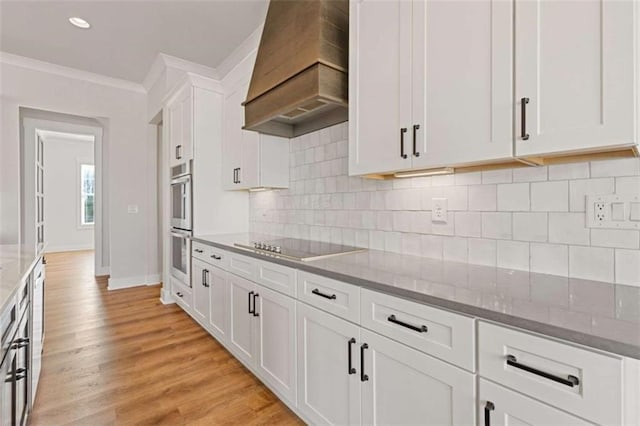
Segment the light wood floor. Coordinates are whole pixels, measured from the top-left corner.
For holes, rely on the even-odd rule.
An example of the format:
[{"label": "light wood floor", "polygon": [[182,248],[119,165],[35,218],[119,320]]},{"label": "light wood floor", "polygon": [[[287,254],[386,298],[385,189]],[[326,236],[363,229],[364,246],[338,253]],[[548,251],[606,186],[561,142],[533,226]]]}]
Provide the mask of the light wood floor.
[{"label": "light wood floor", "polygon": [[300,420],[217,342],[176,305],[163,306],[159,301],[159,286],[135,288],[108,292],[106,279],[93,277],[93,251],[47,254],[45,314],[46,322],[43,368],[31,421],[31,425],[167,424],[171,425],[256,424],[300,424]]}]

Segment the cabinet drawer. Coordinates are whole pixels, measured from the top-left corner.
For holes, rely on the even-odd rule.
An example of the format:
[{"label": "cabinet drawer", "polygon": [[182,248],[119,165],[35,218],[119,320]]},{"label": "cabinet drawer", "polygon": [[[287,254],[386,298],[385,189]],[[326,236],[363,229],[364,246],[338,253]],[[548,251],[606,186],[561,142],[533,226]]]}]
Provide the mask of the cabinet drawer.
[{"label": "cabinet drawer", "polygon": [[361,293],[361,325],[365,327],[431,355],[471,371],[475,371],[475,356],[474,352],[475,344],[474,319],[439,309],[362,288]]},{"label": "cabinet drawer", "polygon": [[227,255],[226,267],[228,271],[235,274],[251,280],[255,280],[255,265],[257,262],[256,260],[249,257],[244,256],[229,252],[224,253]]},{"label": "cabinet drawer", "polygon": [[297,277],[298,289],[298,299],[318,308],[356,323],[360,322],[360,288],[346,283],[301,271],[298,271]]},{"label": "cabinet drawer", "polygon": [[604,424],[622,424],[622,360],[616,357],[594,352],[567,344],[492,324],[479,322],[479,372],[481,376],[492,380],[517,391],[597,423]]},{"label": "cabinet drawer", "polygon": [[256,268],[256,274],[255,278],[256,282],[278,292],[294,297],[296,296],[296,270],[288,267],[268,262],[260,261],[254,261]]},{"label": "cabinet drawer", "polygon": [[192,256],[207,263],[226,269],[227,256],[226,255],[227,253],[222,250],[194,241],[192,244]]},{"label": "cabinet drawer", "polygon": [[188,287],[176,280],[172,279],[171,282],[171,291],[174,299],[184,310],[190,311],[193,301],[192,290]]}]

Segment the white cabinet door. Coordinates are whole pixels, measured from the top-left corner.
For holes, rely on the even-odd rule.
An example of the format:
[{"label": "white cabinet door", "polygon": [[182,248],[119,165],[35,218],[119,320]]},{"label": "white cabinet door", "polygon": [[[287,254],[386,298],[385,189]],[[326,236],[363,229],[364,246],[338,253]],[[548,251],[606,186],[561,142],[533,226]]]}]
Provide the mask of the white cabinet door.
[{"label": "white cabinet door", "polygon": [[181,144],[182,130],[182,105],[178,102],[169,105],[168,108],[169,125],[168,130],[169,134],[170,156],[170,166],[174,166],[180,163],[180,155],[178,146]]},{"label": "white cabinet door", "polygon": [[228,340],[229,320],[229,285],[227,277],[227,273],[223,270],[216,267],[210,267],[209,291],[210,314],[209,319],[209,328],[213,335],[221,342],[226,344]]},{"label": "white cabinet door", "polygon": [[513,135],[512,131],[513,113],[512,105],[513,65],[513,2],[501,0],[452,1],[412,0],[412,71],[411,80],[412,106],[407,145],[413,168],[441,167],[489,160],[506,159],[512,157]]},{"label": "white cabinet door", "polygon": [[255,284],[245,279],[239,277],[232,274],[228,274],[228,278],[230,295],[230,313],[229,346],[230,350],[241,360],[248,366],[255,366],[255,361],[256,346],[255,329],[254,298],[256,288]]},{"label": "white cabinet door", "polygon": [[[410,154],[411,96],[410,40],[411,34],[411,3],[407,1],[399,1],[356,0],[350,2],[350,24],[349,101],[352,106],[349,110],[349,174],[379,173],[410,168],[412,159]],[[401,138],[404,139],[404,157],[402,153]]]},{"label": "white cabinet door", "polygon": [[479,379],[479,415],[485,426],[517,426],[521,425],[544,426],[584,426],[592,424],[552,407],[483,379]]},{"label": "white cabinet door", "polygon": [[248,89],[248,81],[238,85],[226,95],[224,103],[223,158],[223,168],[222,173],[223,187],[228,190],[239,189],[238,178],[238,171],[242,166],[242,146],[244,114],[242,103],[246,98],[246,94]]},{"label": "white cabinet door", "polygon": [[214,268],[196,259],[192,259],[192,290],[194,295],[193,304],[193,314],[196,320],[201,324],[206,327],[208,326],[208,321],[210,312],[209,305],[209,292],[211,276],[210,270]]},{"label": "white cabinet door", "polygon": [[241,189],[244,189],[261,186],[260,180],[260,140],[262,136],[258,133],[254,131],[242,130],[241,139],[241,153],[242,157],[238,177],[238,182],[236,186]]},{"label": "white cabinet door", "polygon": [[361,329],[361,341],[368,346],[364,351],[364,373],[368,376],[368,380],[362,383],[362,423],[368,425],[376,424],[381,425],[398,424],[471,425],[475,424],[475,384],[474,375],[396,342],[366,330]]},{"label": "white cabinet door", "polygon": [[[298,409],[312,424],[322,424],[355,425],[360,424],[360,409],[359,340],[360,328],[352,324],[302,303],[297,302],[298,388]],[[349,348],[351,348],[351,359],[349,359]],[[350,365],[354,370],[350,371]]]},{"label": "white cabinet door", "polygon": [[[634,67],[635,23],[634,2],[629,0],[613,1],[588,0],[570,1],[518,0],[515,7],[516,137],[516,156],[522,156],[584,150],[628,144],[634,142]],[[528,137],[523,138],[522,119],[525,114],[526,120],[524,132]],[[524,115],[522,109],[522,98],[528,98],[529,102],[524,104]]]},{"label": "white cabinet door", "polygon": [[266,382],[283,398],[295,405],[296,397],[296,334],[295,299],[277,293],[261,286],[256,286],[256,305],[255,309],[258,316],[258,328],[257,335],[258,339],[256,359],[256,368],[259,376]]},{"label": "white cabinet door", "polygon": [[193,135],[193,97],[191,92],[192,86],[188,85],[184,87],[168,105],[169,121],[170,166],[174,166],[180,164],[192,159]]}]

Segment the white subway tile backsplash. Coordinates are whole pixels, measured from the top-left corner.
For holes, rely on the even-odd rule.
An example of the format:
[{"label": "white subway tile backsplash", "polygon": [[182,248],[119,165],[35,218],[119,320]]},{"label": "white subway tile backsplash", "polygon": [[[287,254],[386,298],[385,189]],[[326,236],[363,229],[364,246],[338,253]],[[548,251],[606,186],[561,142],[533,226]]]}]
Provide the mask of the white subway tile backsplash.
[{"label": "white subway tile backsplash", "polygon": [[497,240],[497,267],[528,271],[529,269],[529,243],[504,240]]},{"label": "white subway tile backsplash", "polygon": [[495,211],[497,208],[497,185],[473,185],[468,187],[469,206],[469,210],[474,211]]},{"label": "white subway tile backsplash", "polygon": [[545,242],[548,238],[548,213],[513,213],[513,239],[515,240],[539,242]]},{"label": "white subway tile backsplash", "polygon": [[528,211],[530,207],[529,190],[529,183],[515,183],[513,184],[501,184],[497,186],[497,209],[500,211]]},{"label": "white subway tile backsplash", "polygon": [[636,250],[629,250],[615,249],[615,279],[616,283],[631,285],[640,287],[640,251]]},{"label": "white subway tile backsplash", "polygon": [[481,172],[468,172],[466,173],[459,173],[455,174],[455,185],[465,185],[482,184],[482,176]]},{"label": "white subway tile backsplash", "polygon": [[615,182],[613,178],[600,178],[598,179],[582,179],[570,181],[570,211],[577,212],[584,212],[586,207],[586,195],[598,195],[613,194]]},{"label": "white subway tile backsplash", "polygon": [[482,213],[478,212],[455,212],[455,233],[457,236],[470,237],[480,237],[482,234]]},{"label": "white subway tile backsplash", "polygon": [[443,237],[434,235],[421,235],[421,248],[422,256],[430,258],[439,259],[443,258]]},{"label": "white subway tile backsplash", "polygon": [[445,260],[463,262],[467,262],[468,258],[468,241],[466,238],[450,237],[445,237],[443,240],[443,259]]},{"label": "white subway tile backsplash", "polygon": [[539,166],[535,167],[525,167],[517,168],[513,169],[513,182],[524,182],[545,181],[547,180],[548,172],[546,166]]},{"label": "white subway tile backsplash", "polygon": [[[607,280],[639,286],[640,230],[587,229],[585,225],[585,195],[590,194],[640,194],[640,159],[627,159],[496,170],[394,180],[375,180],[348,176],[348,122],[336,126],[296,138],[290,142],[290,187],[286,190],[250,193],[250,225],[252,231],[284,236],[336,242],[427,257],[499,266],[505,268],[584,278],[590,280]],[[448,198],[448,223],[432,223],[431,218],[432,198]],[[456,280],[456,275],[446,271],[443,279]],[[540,287],[536,295],[550,294]],[[471,291],[469,297],[480,297]],[[533,315],[547,315],[531,311]]]},{"label": "white subway tile backsplash", "polygon": [[482,215],[482,238],[501,239],[511,239],[512,233],[512,213],[494,212],[484,212]]},{"label": "white subway tile backsplash", "polygon": [[559,212],[568,211],[569,204],[568,199],[568,181],[557,181],[553,182],[541,182],[531,183],[531,211],[554,211]]},{"label": "white subway tile backsplash", "polygon": [[468,262],[473,264],[491,266],[496,266],[496,258],[497,244],[496,240],[472,238],[468,240]]},{"label": "white subway tile backsplash", "polygon": [[499,169],[497,170],[482,171],[482,184],[512,183],[512,169]]},{"label": "white subway tile backsplash", "polygon": [[615,181],[615,193],[618,194],[633,195],[640,196],[640,176],[636,176],[632,177],[617,177]]},{"label": "white subway tile backsplash", "polygon": [[640,231],[626,229],[622,230],[614,229],[591,229],[591,245],[593,246],[617,248],[638,249],[640,248]]},{"label": "white subway tile backsplash", "polygon": [[554,243],[558,243],[582,245],[589,245],[590,239],[590,235],[589,228],[586,227],[586,218],[584,213],[552,213],[549,213],[549,242]]},{"label": "white subway tile backsplash", "polygon": [[447,199],[447,205],[449,211],[466,211],[468,208],[468,191],[467,186],[451,186],[442,188],[442,196]]},{"label": "white subway tile backsplash", "polygon": [[592,177],[626,176],[635,176],[640,175],[640,158],[629,158],[627,159],[621,159],[605,161],[595,161],[591,162],[590,171]]},{"label": "white subway tile backsplash", "polygon": [[569,249],[569,276],[575,278],[579,278],[591,280],[606,281],[613,281],[614,277],[614,250],[609,248],[586,247],[572,246]]},{"label": "white subway tile backsplash", "polygon": [[590,172],[589,163],[569,163],[567,164],[553,165],[549,166],[549,171],[548,176],[549,180],[568,180],[590,178]]},{"label": "white subway tile backsplash", "polygon": [[568,272],[568,247],[564,245],[534,243],[530,243],[530,268],[531,272],[535,272],[556,275],[567,276]]}]

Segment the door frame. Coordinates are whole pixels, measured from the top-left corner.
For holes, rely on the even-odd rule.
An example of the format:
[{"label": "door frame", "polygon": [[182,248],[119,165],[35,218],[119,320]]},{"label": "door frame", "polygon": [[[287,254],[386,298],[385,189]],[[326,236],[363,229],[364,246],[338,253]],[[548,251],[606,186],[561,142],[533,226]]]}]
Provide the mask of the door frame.
[{"label": "door frame", "polygon": [[[61,121],[40,119],[25,117],[22,120],[23,133],[21,139],[22,165],[29,161],[35,161],[35,158],[28,159],[24,157],[25,149],[25,142],[35,137],[42,132],[56,132],[77,134],[93,136],[94,140],[95,190],[95,214],[94,237],[94,275],[99,276],[108,275],[110,271],[110,261],[103,262],[104,247],[102,242],[110,240],[104,235],[103,198],[104,179],[103,154],[103,128],[96,121],[96,126],[76,124]],[[25,213],[24,209],[25,199],[25,188],[21,187],[20,241],[24,244],[24,221]]]}]

